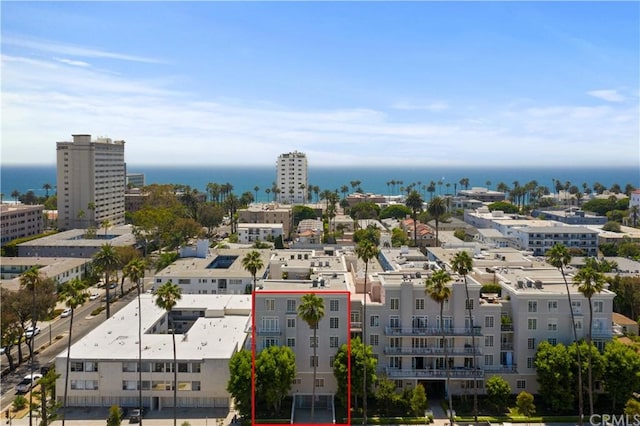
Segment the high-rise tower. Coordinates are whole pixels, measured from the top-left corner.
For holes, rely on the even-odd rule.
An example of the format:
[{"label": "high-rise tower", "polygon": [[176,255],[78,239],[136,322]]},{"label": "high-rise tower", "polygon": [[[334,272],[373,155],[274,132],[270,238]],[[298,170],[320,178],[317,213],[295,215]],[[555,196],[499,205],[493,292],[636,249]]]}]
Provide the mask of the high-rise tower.
[{"label": "high-rise tower", "polygon": [[277,176],[276,183],[279,190],[277,200],[282,203],[297,204],[302,204],[307,201],[308,185],[308,170],[306,154],[296,151],[279,155],[277,162]]},{"label": "high-rise tower", "polygon": [[57,189],[58,227],[62,230],[78,228],[99,227],[107,220],[111,226],[124,224],[125,212],[124,198],[126,173],[124,158],[124,141],[113,141],[108,138],[100,138],[91,142],[91,135],[73,135],[73,142],[57,142]]}]

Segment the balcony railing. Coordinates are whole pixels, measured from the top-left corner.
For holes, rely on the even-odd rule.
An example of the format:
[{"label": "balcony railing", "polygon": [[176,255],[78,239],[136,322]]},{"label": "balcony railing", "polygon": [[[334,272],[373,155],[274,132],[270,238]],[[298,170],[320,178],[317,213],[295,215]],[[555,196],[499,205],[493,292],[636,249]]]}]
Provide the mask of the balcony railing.
[{"label": "balcony railing", "polygon": [[278,328],[258,328],[257,334],[260,336],[277,336],[281,335],[281,330]]},{"label": "balcony railing", "polygon": [[513,324],[501,324],[501,331],[504,332],[512,332],[514,331]]},{"label": "balcony railing", "polygon": [[513,342],[501,342],[501,350],[512,350],[514,349],[514,345]]},{"label": "balcony railing", "polygon": [[[444,348],[429,347],[425,348],[397,347],[391,347],[387,346],[384,350],[385,354],[390,355],[425,355],[444,356]],[[473,348],[469,347],[454,347],[447,350],[448,355],[452,355],[453,356],[458,355],[473,356]],[[482,355],[481,347],[476,347],[475,355]]]},{"label": "balcony railing", "polygon": [[480,336],[481,334],[481,327],[467,328],[445,328],[442,330],[439,328],[426,328],[404,327],[385,327],[385,334],[393,336],[439,336],[443,334],[443,330],[446,336],[473,336],[471,335]]},{"label": "balcony railing", "polygon": [[[447,371],[443,369],[439,370],[431,369],[401,369],[388,367],[386,369],[386,373],[389,378],[436,378],[447,378]],[[454,368],[449,370],[451,378],[480,378],[484,377],[484,371],[479,369],[478,370],[459,368]]]},{"label": "balcony railing", "polygon": [[484,367],[484,371],[489,374],[516,374],[517,372],[517,365],[513,364],[515,365],[505,366],[499,366],[495,367],[487,366]]},{"label": "balcony railing", "polygon": [[356,329],[361,330],[362,328],[362,322],[351,321],[350,325],[351,327],[351,329]]}]

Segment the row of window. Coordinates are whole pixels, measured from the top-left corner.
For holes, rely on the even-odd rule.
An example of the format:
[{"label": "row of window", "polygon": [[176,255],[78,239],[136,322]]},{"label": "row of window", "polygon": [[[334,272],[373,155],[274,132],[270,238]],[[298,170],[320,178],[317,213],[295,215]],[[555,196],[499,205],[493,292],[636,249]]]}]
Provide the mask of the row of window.
[{"label": "row of window", "polygon": [[[173,372],[173,362],[140,362],[142,372]],[[98,362],[88,361],[72,361],[70,364],[70,370],[73,372],[98,372]],[[177,362],[178,373],[201,373],[201,363],[195,362],[188,363],[184,362]],[[122,372],[138,372],[138,362],[134,361],[122,362]]]},{"label": "row of window", "polygon": [[[549,300],[547,303],[547,311],[553,313],[558,311],[558,300]],[[604,311],[604,301],[593,301],[593,309],[594,313],[600,313]],[[538,301],[533,300],[529,300],[527,304],[529,313],[534,313],[538,312]],[[582,301],[578,300],[573,300],[571,304],[574,313],[581,313]]]},{"label": "row of window", "polygon": [[[174,381],[142,381],[142,390],[166,391],[170,390],[174,390]],[[178,391],[201,391],[201,381],[178,381]],[[140,390],[139,383],[141,382],[134,380],[126,380],[122,382],[122,390]]]}]

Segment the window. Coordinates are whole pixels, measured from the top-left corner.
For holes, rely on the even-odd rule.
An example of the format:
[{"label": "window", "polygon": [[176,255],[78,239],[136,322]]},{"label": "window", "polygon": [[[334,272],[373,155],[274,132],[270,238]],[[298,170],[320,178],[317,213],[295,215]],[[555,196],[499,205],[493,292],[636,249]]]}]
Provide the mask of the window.
[{"label": "window", "polygon": [[593,312],[596,313],[602,313],[604,308],[603,303],[603,301],[594,301],[593,304]]},{"label": "window", "polygon": [[548,319],[547,321],[548,331],[557,331],[557,319]]},{"label": "window", "polygon": [[360,321],[360,312],[358,311],[351,311],[351,317],[350,319],[352,323],[359,323]]},{"label": "window", "polygon": [[279,331],[278,321],[279,317],[263,317],[262,320],[262,325],[263,331]]},{"label": "window", "polygon": [[389,319],[389,326],[393,328],[399,328],[400,326],[400,320],[399,316],[390,316]]},{"label": "window", "polygon": [[551,300],[549,301],[548,302],[548,311],[551,312],[558,312],[558,301],[556,300]]},{"label": "window", "polygon": [[390,298],[390,309],[393,310],[399,310],[399,298]]},{"label": "window", "polygon": [[324,378],[317,378],[316,380],[315,387],[324,387]]},{"label": "window", "polygon": [[491,354],[486,354],[484,357],[484,365],[487,366],[492,366],[493,364],[493,355]]},{"label": "window", "polygon": [[517,380],[516,383],[516,388],[519,389],[526,389],[526,380]]},{"label": "window", "polygon": [[536,330],[537,328],[537,319],[533,318],[529,318],[528,321],[528,330]]},{"label": "window", "polygon": [[379,335],[376,334],[372,334],[368,337],[370,337],[370,342],[368,343],[372,346],[378,346],[379,344]]},{"label": "window", "polygon": [[527,360],[527,368],[531,369],[535,368],[534,359],[533,357],[528,357]]},{"label": "window", "polygon": [[87,372],[97,372],[98,370],[98,364],[95,362],[85,362],[84,367],[84,371]]},{"label": "window", "polygon": [[318,367],[318,356],[310,356],[310,368],[317,367]]},{"label": "window", "polygon": [[370,318],[370,325],[371,327],[375,327],[379,326],[379,316],[377,315],[371,315]]},{"label": "window", "polygon": [[391,348],[399,348],[401,339],[397,337],[393,337],[389,339],[389,344]]},{"label": "window", "polygon": [[339,310],[339,300],[335,299],[331,299],[329,304],[330,306],[330,311],[333,312],[338,312]]},{"label": "window", "polygon": [[265,299],[265,310],[268,311],[275,311],[275,299]]},{"label": "window", "polygon": [[335,357],[336,356],[330,356],[329,361],[330,367],[332,368],[334,367]]},{"label": "window", "polygon": [[137,362],[123,362],[122,365],[122,371],[125,372],[137,372]]},{"label": "window", "polygon": [[71,362],[70,369],[73,372],[80,372],[84,371],[84,366],[83,362]]},{"label": "window", "polygon": [[583,324],[582,319],[576,319],[575,322],[575,326],[576,330],[582,330],[583,328]]},{"label": "window", "polygon": [[494,316],[485,316],[485,328],[493,328],[494,326]]},{"label": "window", "polygon": [[534,350],[536,347],[536,339],[534,338],[528,338],[527,343],[528,341],[528,349]]},{"label": "window", "polygon": [[494,336],[492,335],[488,335],[486,336],[485,337],[485,347],[493,347],[494,345]]},{"label": "window", "polygon": [[557,338],[549,338],[547,339],[548,343],[549,343],[554,346],[557,345]]},{"label": "window", "polygon": [[530,301],[532,300],[528,301],[528,312],[533,313],[537,312],[537,301]]},{"label": "window", "polygon": [[296,339],[294,338],[287,338],[287,346],[290,347],[295,347],[296,345],[295,346]]},{"label": "window", "polygon": [[330,348],[338,348],[339,346],[339,340],[338,336],[330,336],[329,342],[330,344]]},{"label": "window", "polygon": [[309,339],[309,347],[313,348],[317,348],[318,346],[318,337],[310,336]]},{"label": "window", "polygon": [[330,327],[331,329],[335,329],[339,328],[339,317],[330,317]]},{"label": "window", "polygon": [[279,339],[274,337],[267,337],[263,339],[263,348],[267,348],[271,346],[278,346],[279,344]]},{"label": "window", "polygon": [[188,363],[178,363],[178,372],[183,373],[188,373]]},{"label": "window", "polygon": [[133,380],[127,380],[122,382],[122,390],[136,390],[138,389],[137,385],[137,381]]},{"label": "window", "polygon": [[201,364],[199,363],[191,363],[191,372],[194,373],[200,373],[201,371]]},{"label": "window", "polygon": [[287,302],[287,313],[295,313],[296,311],[296,300],[294,299],[288,299]]},{"label": "window", "polygon": [[287,318],[287,328],[295,328],[296,326],[296,319],[294,318]]},{"label": "window", "polygon": [[578,314],[581,313],[581,301],[577,301],[573,300],[572,303],[571,302],[573,312]]},{"label": "window", "polygon": [[415,309],[418,310],[424,310],[425,308],[425,299],[421,298],[415,300]]},{"label": "window", "polygon": [[474,300],[472,299],[466,299],[465,302],[465,308],[466,310],[470,310],[474,309]]},{"label": "window", "polygon": [[192,381],[191,384],[191,390],[194,391],[200,391],[201,389],[201,382],[199,381]]}]

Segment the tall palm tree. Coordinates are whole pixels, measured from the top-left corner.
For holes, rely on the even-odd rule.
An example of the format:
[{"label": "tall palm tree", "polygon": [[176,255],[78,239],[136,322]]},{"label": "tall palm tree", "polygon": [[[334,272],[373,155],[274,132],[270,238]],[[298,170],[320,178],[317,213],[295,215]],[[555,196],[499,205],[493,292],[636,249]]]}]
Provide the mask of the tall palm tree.
[{"label": "tall palm tree", "polygon": [[438,270],[425,280],[425,293],[435,302],[439,304],[440,310],[440,330],[443,343],[445,359],[445,368],[447,384],[447,390],[449,405],[450,426],[454,424],[451,384],[448,351],[448,345],[445,333],[443,312],[444,308],[444,304],[451,296],[451,288],[447,285],[451,280],[450,275],[444,270]]},{"label": "tall palm tree", "polygon": [[44,191],[45,189],[45,198],[49,199],[49,192],[52,188],[52,185],[48,183],[46,183],[43,186]]},{"label": "tall palm tree", "polygon": [[20,195],[20,192],[16,189],[14,189],[11,193],[11,197],[14,198],[15,204],[19,203],[18,202],[18,199]]},{"label": "tall palm tree", "polygon": [[70,360],[71,359],[70,354],[72,339],[73,322],[74,318],[74,312],[76,308],[84,303],[88,298],[85,284],[79,278],[75,278],[66,283],[62,288],[61,293],[61,298],[65,301],[65,305],[71,309],[71,312],[69,324],[69,332],[67,348],[66,368],[64,393],[62,410],[63,408],[62,425],[65,424],[69,378]]},{"label": "tall palm tree", "polygon": [[104,243],[101,248],[93,257],[93,262],[95,266],[99,268],[104,272],[105,278],[106,300],[106,318],[110,318],[110,280],[109,280],[111,272],[115,271],[119,264],[119,258],[112,245],[108,243]]},{"label": "tall palm tree", "polygon": [[578,291],[588,300],[589,310],[589,323],[587,339],[588,353],[588,388],[590,415],[594,415],[593,396],[592,363],[592,337],[593,315],[592,298],[595,293],[600,293],[604,288],[605,278],[603,274],[591,265],[587,265],[579,271],[574,277],[574,285],[578,285]]},{"label": "tall palm tree", "polygon": [[257,272],[262,269],[264,265],[259,251],[253,250],[248,253],[245,256],[242,260],[242,264],[245,270],[247,270],[251,275],[253,280],[253,284],[252,293],[256,291],[257,277]]},{"label": "tall palm tree", "polygon": [[[31,326],[33,331],[31,336],[29,339],[30,363],[30,372],[33,377],[35,369],[34,361],[35,359],[34,351],[35,335],[35,330],[37,322],[36,297],[36,293],[43,283],[43,278],[36,266],[32,267],[20,276],[20,286],[31,292],[32,296],[32,324]],[[33,392],[30,392],[29,401],[29,426],[32,426],[33,422],[33,407],[32,398]]]},{"label": "tall palm tree", "polygon": [[313,422],[314,417],[316,378],[317,370],[317,357],[316,353],[318,344],[317,339],[317,330],[319,322],[324,316],[324,300],[313,293],[302,295],[301,303],[298,307],[298,314],[309,326],[313,331],[313,376],[312,391],[311,414],[311,421]]},{"label": "tall palm tree", "polygon": [[[168,325],[171,325],[171,311],[173,308],[181,298],[181,288],[177,285],[172,283],[172,281],[168,281],[159,287],[155,295],[155,305],[166,310],[168,318]],[[177,379],[177,365],[176,354],[175,331],[175,326],[172,326],[171,329],[173,349],[173,361],[174,383],[173,390],[174,395],[173,408],[174,426],[177,424],[177,388],[178,384]]]},{"label": "tall palm tree", "polygon": [[422,210],[423,200],[419,192],[414,190],[409,193],[406,200],[404,204],[412,210],[412,216],[414,228],[414,246],[417,246],[417,212]]},{"label": "tall palm tree", "polygon": [[437,196],[438,197],[433,198],[428,205],[427,210],[430,216],[435,219],[436,227],[436,246],[439,246],[439,220],[443,217],[447,210],[446,204],[445,200],[441,197]]},{"label": "tall palm tree", "polygon": [[[142,292],[141,283],[145,275],[146,263],[144,259],[136,258],[128,262],[123,269],[123,275],[129,278],[132,282],[136,283],[138,308],[138,374],[139,384],[138,388],[139,394],[138,408],[142,411],[142,370],[141,366],[142,354],[142,322],[141,318],[142,314],[141,307],[141,294]],[[143,423],[141,419],[139,423]]]},{"label": "tall palm tree", "polygon": [[256,204],[258,201],[258,192],[260,189],[260,187],[256,185],[255,187],[254,185],[255,196],[256,194],[255,198]]},{"label": "tall palm tree", "polygon": [[472,314],[473,302],[470,298],[467,279],[467,276],[471,271],[473,267],[473,260],[466,251],[460,251],[453,256],[452,263],[452,267],[455,272],[463,276],[466,296],[466,301],[465,303],[468,313],[472,337],[472,354],[473,358],[474,380],[474,421],[477,425],[478,419],[478,406],[476,373],[477,371],[476,348],[475,333],[473,318]]},{"label": "tall palm tree", "polygon": [[571,262],[571,256],[567,247],[561,244],[556,244],[551,249],[546,252],[546,256],[549,263],[560,271],[564,280],[571,317],[571,321],[578,363],[578,392],[579,414],[579,425],[582,426],[583,422],[584,409],[583,402],[582,369],[582,365],[580,349],[578,343],[577,330],[575,322],[575,317],[572,304],[571,295],[564,268]]},{"label": "tall palm tree", "polygon": [[365,349],[363,355],[365,358],[363,364],[364,368],[363,381],[363,424],[366,425],[367,419],[367,383],[366,379],[367,375],[366,368],[367,364],[366,339],[366,331],[367,317],[366,311],[368,291],[367,285],[369,261],[377,257],[379,252],[379,250],[374,241],[370,239],[363,239],[358,244],[355,251],[358,258],[362,260],[365,264],[364,285],[363,310],[363,320],[362,324],[363,330],[363,345]]}]

